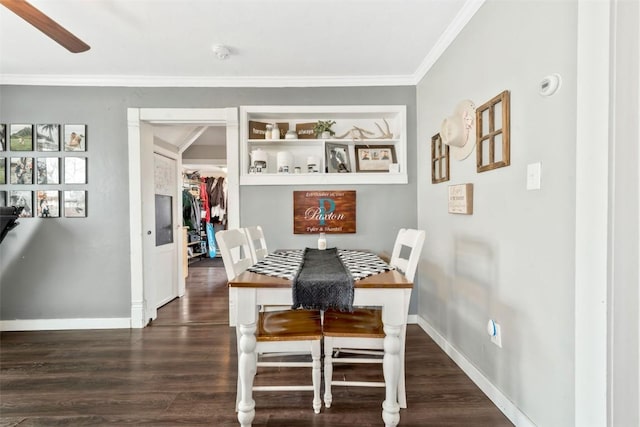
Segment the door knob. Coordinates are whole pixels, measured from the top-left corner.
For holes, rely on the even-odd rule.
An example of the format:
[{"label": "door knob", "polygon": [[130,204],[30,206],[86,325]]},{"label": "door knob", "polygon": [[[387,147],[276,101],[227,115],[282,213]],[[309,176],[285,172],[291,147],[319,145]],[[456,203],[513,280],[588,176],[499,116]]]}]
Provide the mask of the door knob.
[{"label": "door knob", "polygon": [[147,232],[147,235],[151,235],[152,233],[149,229]]}]

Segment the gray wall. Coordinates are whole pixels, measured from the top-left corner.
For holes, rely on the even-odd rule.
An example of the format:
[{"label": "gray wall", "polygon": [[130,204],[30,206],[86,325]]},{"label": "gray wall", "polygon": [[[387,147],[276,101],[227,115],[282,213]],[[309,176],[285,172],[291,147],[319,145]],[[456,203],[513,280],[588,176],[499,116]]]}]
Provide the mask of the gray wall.
[{"label": "gray wall", "polygon": [[[537,426],[574,426],[574,302],[576,127],[577,2],[491,1],[486,2],[418,86],[418,164],[428,164],[430,138],[439,131],[441,121],[452,113],[457,102],[468,97],[479,106],[504,90],[511,91],[511,166],[477,174],[475,153],[463,161],[451,160],[451,179],[448,183],[431,184],[429,167],[420,168],[418,179],[418,225],[428,232],[419,277],[419,314]],[[447,186],[461,183],[474,183],[474,214],[469,216],[447,214]],[[537,91],[539,82],[549,73],[560,73],[564,81],[560,90],[554,97],[541,97]],[[542,163],[542,189],[535,191],[526,191],[527,163]],[[488,319],[495,319],[502,327],[502,349],[491,343],[485,329]]]},{"label": "gray wall", "polygon": [[[88,217],[84,219],[21,219],[19,225],[0,246],[0,311],[2,320],[31,319],[120,318],[130,316],[128,175],[126,111],[130,107],[213,108],[246,105],[289,105],[398,104],[407,105],[409,177],[409,185],[370,186],[360,185],[347,187],[358,192],[358,234],[329,239],[329,244],[389,251],[399,227],[416,227],[416,162],[415,87],[303,88],[268,89],[224,88],[113,88],[0,86],[0,123],[83,123],[87,125],[88,185]],[[292,235],[292,187],[240,187],[241,225],[260,224],[264,226],[271,248],[281,248],[315,244],[313,239]],[[5,185],[1,190],[17,189],[15,185]],[[38,186],[34,185],[21,188],[35,190]]]}]

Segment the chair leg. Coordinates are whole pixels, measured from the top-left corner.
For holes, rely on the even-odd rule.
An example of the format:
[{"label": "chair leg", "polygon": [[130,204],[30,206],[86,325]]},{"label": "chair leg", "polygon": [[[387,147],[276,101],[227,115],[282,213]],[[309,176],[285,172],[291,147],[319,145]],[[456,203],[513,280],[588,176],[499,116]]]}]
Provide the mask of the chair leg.
[{"label": "chair leg", "polygon": [[312,373],[313,395],[313,409],[316,414],[320,413],[322,402],[320,397],[321,393],[320,389],[321,379],[321,347],[320,340],[312,342]]},{"label": "chair leg", "polygon": [[324,398],[325,407],[330,409],[332,401],[332,393],[331,389],[332,379],[332,372],[333,366],[332,362],[333,346],[332,339],[324,336],[324,351],[325,355],[324,370],[325,387]]}]

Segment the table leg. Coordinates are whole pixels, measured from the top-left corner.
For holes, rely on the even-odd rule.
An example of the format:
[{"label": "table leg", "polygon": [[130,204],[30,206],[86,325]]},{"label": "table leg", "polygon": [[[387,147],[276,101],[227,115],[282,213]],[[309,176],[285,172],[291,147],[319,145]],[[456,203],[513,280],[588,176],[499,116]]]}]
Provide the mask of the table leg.
[{"label": "table leg", "polygon": [[239,325],[240,335],[238,365],[238,374],[240,379],[241,397],[238,406],[238,420],[242,427],[250,427],[255,415],[255,402],[252,397],[252,390],[254,378],[256,373],[257,357],[255,353],[256,343],[255,333],[256,329],[255,323],[246,325],[244,324]]},{"label": "table leg", "polygon": [[386,427],[394,427],[398,425],[400,418],[400,408],[398,403],[397,394],[398,382],[400,371],[400,360],[399,356],[400,350],[400,338],[401,326],[393,326],[385,323],[384,328],[385,335],[384,342],[384,351],[383,368],[386,392],[386,398],[382,405],[382,417]]}]

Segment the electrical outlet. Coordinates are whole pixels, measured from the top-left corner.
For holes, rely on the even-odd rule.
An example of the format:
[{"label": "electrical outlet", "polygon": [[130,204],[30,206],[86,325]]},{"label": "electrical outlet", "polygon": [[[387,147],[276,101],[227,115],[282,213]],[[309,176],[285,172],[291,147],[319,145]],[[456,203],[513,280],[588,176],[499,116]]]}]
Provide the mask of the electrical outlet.
[{"label": "electrical outlet", "polygon": [[499,347],[502,348],[501,332],[501,328],[499,324],[495,323],[495,334],[491,337],[491,341]]},{"label": "electrical outlet", "polygon": [[499,347],[502,348],[501,332],[501,328],[499,324],[490,318],[487,324],[487,333],[489,334],[491,341]]}]

